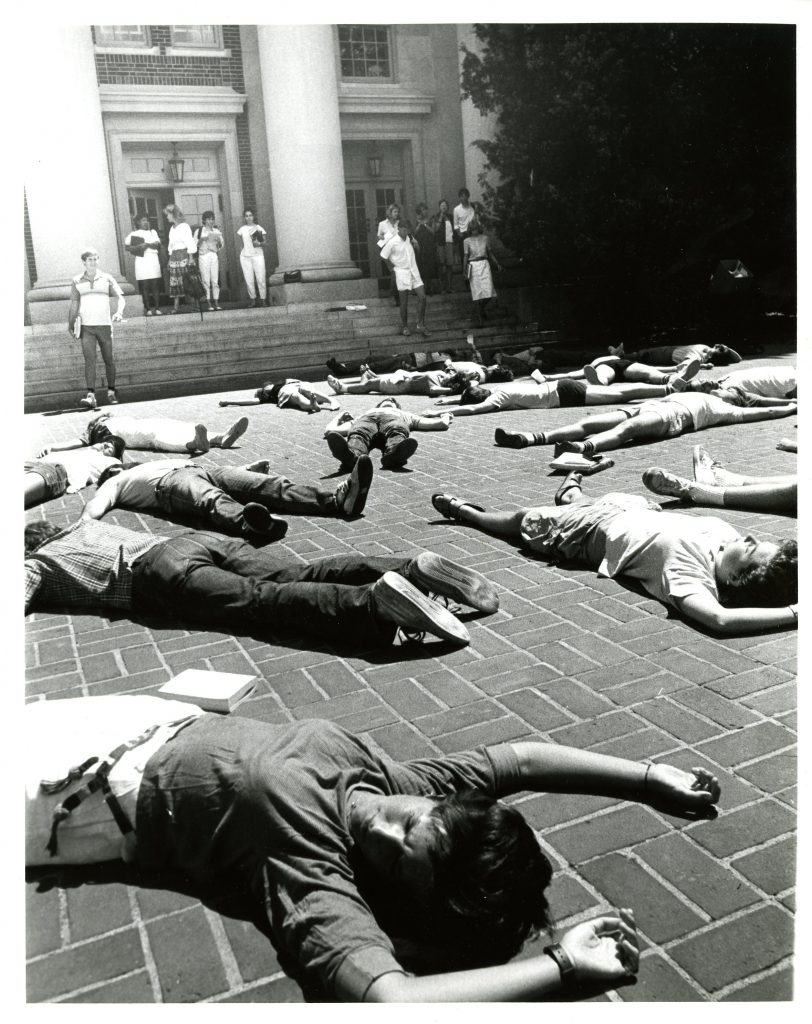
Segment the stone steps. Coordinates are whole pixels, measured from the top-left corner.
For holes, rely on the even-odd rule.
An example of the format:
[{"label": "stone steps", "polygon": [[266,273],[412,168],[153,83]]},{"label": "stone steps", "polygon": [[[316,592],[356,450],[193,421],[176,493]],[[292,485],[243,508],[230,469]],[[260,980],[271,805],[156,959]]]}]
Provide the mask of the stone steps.
[{"label": "stone steps", "polygon": [[[536,325],[520,326],[510,308],[509,297],[491,305],[485,327],[472,328],[472,306],[467,293],[430,297],[427,318],[431,334],[425,339],[415,332],[406,339],[398,331],[398,312],[389,297],[364,300],[365,310],[329,311],[324,302],[299,303],[261,309],[237,309],[205,314],[202,323],[198,314],[146,318],[136,315],[115,329],[115,344],[118,385],[128,401],[230,390],[254,389],[266,380],[289,376],[322,381],[326,374],[325,360],[333,355],[342,360],[358,360],[369,356],[416,350],[467,349],[466,336],[473,333],[478,347],[487,351],[497,347],[523,347],[540,342]],[[78,345],[68,337],[64,326],[42,325],[25,329],[25,411],[37,412],[74,407],[84,390],[83,367]],[[409,323],[415,324],[416,304],[411,304]]]}]

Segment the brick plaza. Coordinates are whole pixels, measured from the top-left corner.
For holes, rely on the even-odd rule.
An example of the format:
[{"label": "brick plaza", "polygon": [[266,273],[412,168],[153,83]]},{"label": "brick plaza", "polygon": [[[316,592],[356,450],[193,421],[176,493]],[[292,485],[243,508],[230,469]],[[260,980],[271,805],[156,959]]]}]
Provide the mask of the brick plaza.
[{"label": "brick plaza", "polygon": [[[550,447],[516,451],[493,447],[494,428],[535,429],[572,422],[585,410],[508,412],[458,420],[447,433],[417,434],[418,452],[403,472],[377,471],[363,519],[292,518],[283,546],[294,560],[355,551],[372,554],[413,553],[424,547],[474,567],[498,585],[502,607],[493,617],[464,617],[471,634],[471,646],[457,651],[433,639],[420,646],[362,651],[323,647],[307,639],[196,630],[183,623],[136,621],[126,617],[37,613],[26,620],[27,698],[31,700],[118,693],[149,693],[187,666],[257,674],[258,688],[234,713],[278,723],[326,717],[363,734],[394,758],[433,756],[481,744],[532,737],[638,759],[709,767],[723,782],[719,818],[691,824],[639,805],[584,796],[524,794],[516,800],[557,868],[550,896],[555,919],[563,927],[595,915],[608,906],[633,906],[641,935],[642,960],[637,984],[595,997],[604,1001],[785,1000],[791,998],[795,868],[796,633],[719,638],[688,625],[642,592],[588,570],[550,567],[508,543],[440,519],[431,506],[430,493],[442,489],[496,509],[549,503],[562,477],[549,474]],[[33,871],[27,882],[27,984],[31,1002],[298,1002],[303,993],[280,969],[271,946],[255,927],[170,878],[159,881],[105,868]],[[751,473],[793,473],[797,456],[775,450],[779,438],[796,434],[794,417],[702,432],[614,453],[616,468],[584,481],[591,495],[616,490],[642,493],[641,472],[655,464],[690,476],[692,446],[699,441],[731,469]],[[321,436],[329,414],[309,415],[266,406],[247,410],[251,427],[232,451],[211,450],[200,463],[237,465],[268,457],[272,470],[299,481],[342,480]],[[213,433],[244,410],[217,408],[217,394],[121,405],[121,412],[205,421]],[[26,417],[26,455],[82,429],[87,413]],[[720,514],[742,532],[773,540],[795,536],[796,521],[788,517],[725,510]],[[184,528],[148,514],[114,510],[107,521],[168,536]],[[25,514],[68,525],[82,512],[82,496],[71,494]],[[375,396],[343,396],[341,406],[356,414],[376,402]],[[743,366],[793,360],[792,354],[772,349]],[[430,400],[406,395],[403,407],[418,413]],[[155,453],[135,453],[136,460],[162,458]]]}]

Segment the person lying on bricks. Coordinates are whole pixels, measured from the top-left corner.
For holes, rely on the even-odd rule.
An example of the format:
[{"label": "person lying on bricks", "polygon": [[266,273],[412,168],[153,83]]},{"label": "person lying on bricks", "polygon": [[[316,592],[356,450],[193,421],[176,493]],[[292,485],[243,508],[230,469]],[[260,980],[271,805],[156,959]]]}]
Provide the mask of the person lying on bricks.
[{"label": "person lying on bricks", "polygon": [[689,480],[660,467],[652,467],[643,472],[642,481],[649,490],[659,495],[675,497],[686,503],[707,506],[719,506],[738,509],[797,515],[797,475],[749,476],[727,470],[700,445],[693,449],[693,480]]},{"label": "person lying on bricks", "polygon": [[97,492],[85,506],[81,519],[98,520],[113,508],[159,509],[167,513],[201,520],[204,525],[236,537],[280,540],[287,531],[287,522],[274,518],[273,513],[300,516],[358,516],[364,510],[373,474],[372,462],[366,458],[357,460],[349,477],[331,490],[317,485],[293,483],[285,477],[269,473],[269,460],[260,460],[244,467],[213,466],[205,467],[183,460],[154,460],[126,468],[112,467],[100,478]]},{"label": "person lying on bricks", "polygon": [[718,390],[734,389],[755,396],[774,399],[797,400],[797,369],[790,365],[777,365],[775,366],[755,366],[745,369],[733,371],[716,380],[694,380],[687,390],[710,392]]},{"label": "person lying on bricks", "polygon": [[436,412],[431,415],[417,415],[403,411],[396,397],[388,397],[383,399],[373,408],[356,417],[347,412],[341,413],[327,425],[324,436],[331,454],[340,462],[342,471],[354,470],[360,460],[367,456],[371,449],[377,448],[382,451],[381,465],[382,469],[397,469],[403,467],[418,447],[418,442],[410,436],[410,430],[431,431],[449,430],[453,418],[451,414]]},{"label": "person lying on bricks", "polygon": [[219,401],[219,407],[234,406],[251,406],[267,404],[274,404],[281,408],[296,409],[310,413],[318,412],[322,410],[338,411],[339,405],[335,399],[321,393],[309,384],[295,378],[286,378],[276,382],[266,382],[255,393],[253,398],[245,399],[225,399]]},{"label": "person lying on bricks", "polygon": [[583,497],[580,473],[570,473],[555,495],[555,505],[523,508],[513,511],[489,511],[449,494],[437,493],[432,496],[433,507],[445,517],[491,534],[523,542],[530,551],[550,561],[581,561],[598,570],[600,577],[625,575],[638,580],[647,592],[708,629],[728,635],[797,626],[798,574],[796,541],[771,542],[740,535],[732,526],[719,518],[667,511],[642,496],[616,493],[593,499]]},{"label": "person lying on bricks", "polygon": [[[685,433],[719,426],[739,424],[786,417],[797,413],[797,403],[778,398],[755,396],[732,388],[714,390],[711,394],[679,392],[653,401],[646,401],[632,409],[620,409],[587,417],[571,425],[542,431],[513,431],[497,427],[494,437],[497,446],[519,448],[555,444],[557,455],[565,451],[591,456],[597,453],[616,450],[630,443],[657,441],[680,436]],[[576,385],[577,381],[560,381],[559,387],[563,384]],[[608,392],[612,388],[595,389]]]},{"label": "person lying on bricks", "polygon": [[419,371],[397,370],[387,374],[377,374],[368,369],[363,372],[358,382],[343,382],[332,375],[328,375],[327,382],[332,390],[338,395],[376,393],[392,395],[414,394],[429,396],[460,394],[468,384],[468,378],[463,374],[453,370],[443,369]]},{"label": "person lying on bricks", "polygon": [[76,437],[44,447],[40,455],[80,448],[106,440],[112,435],[120,436],[128,449],[134,449],[181,453],[207,452],[211,447],[230,448],[247,430],[249,423],[248,417],[241,418],[224,430],[209,436],[209,429],[206,425],[164,417],[150,417],[140,418],[108,413],[102,413],[90,419],[84,432]]},{"label": "person lying on bricks", "polygon": [[66,493],[74,493],[100,480],[105,472],[111,468],[122,469],[125,444],[121,437],[112,436],[76,451],[56,452],[41,452],[37,459],[25,462],[24,502],[26,509],[43,502],[60,497]]},{"label": "person lying on bricks", "polygon": [[[237,881],[252,902],[257,923],[270,935],[287,972],[322,999],[380,1002],[529,1000],[547,996],[569,998],[627,982],[639,969],[638,943],[632,910],[613,910],[569,929],[539,955],[510,962],[529,937],[552,927],[546,894],[553,869],[521,811],[499,800],[522,791],[592,794],[647,804],[684,817],[713,817],[721,789],[715,776],[700,767],[686,772],[666,764],[638,762],[538,741],[514,741],[433,758],[397,762],[332,721],[312,720],[279,725],[239,716],[223,716],[152,696],[108,696],[44,701],[25,707],[26,857],[28,865],[85,864],[119,857],[149,871],[177,871],[199,883],[225,888]],[[114,801],[112,810],[105,801],[105,784]]]},{"label": "person lying on bricks", "polygon": [[407,633],[428,633],[461,646],[470,643],[466,626],[448,609],[426,595],[433,594],[492,615],[499,603],[495,589],[482,575],[428,551],[410,557],[341,555],[304,563],[266,547],[257,549],[245,541],[201,531],[186,531],[169,538],[137,532],[89,519],[63,529],[42,520],[25,525],[25,611],[57,607],[64,611],[96,607],[165,615],[210,626],[265,629],[276,634],[313,634],[324,640],[342,641],[361,649],[393,643],[399,628]]}]

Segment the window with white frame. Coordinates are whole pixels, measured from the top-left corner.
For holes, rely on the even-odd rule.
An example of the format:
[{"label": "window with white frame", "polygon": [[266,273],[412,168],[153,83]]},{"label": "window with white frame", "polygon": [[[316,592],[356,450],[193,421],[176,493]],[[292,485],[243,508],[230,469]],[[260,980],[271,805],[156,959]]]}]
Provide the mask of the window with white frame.
[{"label": "window with white frame", "polygon": [[211,49],[221,49],[222,45],[220,26],[216,25],[172,25],[172,46],[180,48]]},{"label": "window with white frame", "polygon": [[147,26],[143,25],[95,25],[95,40],[97,45],[106,46],[128,46],[139,47],[148,45]]},{"label": "window with white frame", "polygon": [[338,27],[339,54],[342,79],[389,79],[393,78],[390,30],[388,26],[374,25],[346,25]]}]

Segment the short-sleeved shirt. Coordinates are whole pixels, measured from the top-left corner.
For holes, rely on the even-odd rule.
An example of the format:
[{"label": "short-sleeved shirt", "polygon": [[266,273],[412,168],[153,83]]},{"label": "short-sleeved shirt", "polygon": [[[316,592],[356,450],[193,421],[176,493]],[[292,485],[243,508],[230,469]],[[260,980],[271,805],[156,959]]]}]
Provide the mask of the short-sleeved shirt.
[{"label": "short-sleeved shirt", "polygon": [[53,464],[61,464],[65,469],[68,479],[68,492],[73,493],[85,487],[96,483],[104,470],[112,466],[121,466],[121,460],[104,454],[96,448],[88,447],[87,448],[57,452],[52,452],[42,456],[41,461]]},{"label": "short-sleeved shirt", "polygon": [[[143,255],[135,256],[134,262],[136,280],[152,280],[161,277],[161,269],[158,249],[149,248],[144,251]],[[135,245],[141,243],[160,243],[160,237],[154,229],[144,230],[139,229],[129,233],[125,239],[125,246]]]},{"label": "short-sleeved shirt", "polygon": [[90,326],[111,325],[110,295],[123,296],[123,291],[114,278],[109,273],[98,271],[92,280],[83,273],[72,278],[71,299],[79,301],[79,313],[83,325]]},{"label": "short-sleeved shirt", "polygon": [[238,229],[237,234],[241,239],[243,246],[242,255],[246,257],[257,257],[264,254],[260,243],[255,243],[254,238],[257,232],[262,232],[261,238],[265,235],[264,229],[260,225],[253,224],[251,225],[244,225]]},{"label": "short-sleeved shirt", "polygon": [[659,600],[672,605],[694,593],[709,593],[718,600],[714,563],[719,547],[741,536],[729,524],[717,518],[662,511],[660,506],[640,496],[611,493],[592,502],[527,510],[521,526],[522,537],[530,549],[546,558],[558,557],[582,561],[597,569],[599,575],[609,577],[625,574],[639,580],[647,592]]},{"label": "short-sleeved shirt", "polygon": [[453,208],[453,223],[454,229],[461,233],[467,232],[470,223],[476,216],[476,212],[472,204],[465,208],[461,203]]},{"label": "short-sleeved shirt", "polygon": [[423,282],[418,269],[414,250],[410,238],[402,239],[397,233],[388,238],[380,252],[381,258],[390,260],[395,270],[396,283],[399,290],[408,290],[422,286]]},{"label": "short-sleeved shirt", "polygon": [[199,255],[204,255],[208,253],[217,254],[224,244],[224,240],[220,229],[215,226],[211,228],[201,226],[196,233],[198,244],[198,251]]},{"label": "short-sleeved shirt", "polygon": [[390,939],[376,922],[358,887],[352,864],[352,842],[346,822],[347,796],[355,786],[386,794],[444,795],[469,787],[495,797],[520,789],[518,762],[511,747],[503,746],[401,764],[377,753],[362,740],[330,722],[314,721],[275,726],[244,718],[203,715],[150,758],[138,798],[137,858],[146,868],[178,868],[199,881],[234,873],[251,878],[255,893],[263,899],[277,946],[285,955],[293,974],[333,994],[337,971],[350,972],[363,991],[380,975],[401,970]]},{"label": "short-sleeved shirt", "polygon": [[546,382],[538,384],[531,380],[513,382],[501,385],[491,391],[488,405],[494,405],[501,410],[540,408],[559,408],[560,402],[556,382]]},{"label": "short-sleeved shirt", "polygon": [[795,367],[791,366],[775,365],[777,366],[757,367],[733,371],[720,379],[719,386],[727,388],[734,387],[763,397],[786,398],[797,396],[797,372]]},{"label": "short-sleeved shirt", "polygon": [[279,408],[283,408],[290,403],[293,398],[299,394],[299,385],[303,382],[297,379],[288,379],[282,387],[278,390],[276,403]]},{"label": "short-sleeved shirt", "polygon": [[479,383],[485,383],[486,379],[486,374],[485,367],[479,363],[468,361],[459,361],[453,360],[451,363],[451,369],[456,372],[459,372],[463,374]]}]

